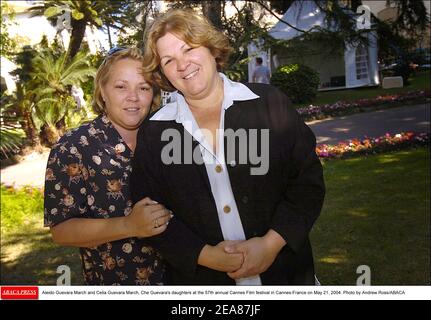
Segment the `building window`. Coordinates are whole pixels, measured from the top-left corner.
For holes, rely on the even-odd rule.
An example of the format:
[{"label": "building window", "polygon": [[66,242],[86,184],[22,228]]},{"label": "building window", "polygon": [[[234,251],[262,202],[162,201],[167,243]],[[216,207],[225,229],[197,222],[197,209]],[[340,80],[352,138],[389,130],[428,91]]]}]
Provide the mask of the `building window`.
[{"label": "building window", "polygon": [[356,79],[358,80],[363,79],[367,79],[368,77],[368,51],[364,45],[361,44],[357,47],[356,52],[356,57],[355,61],[356,65]]}]

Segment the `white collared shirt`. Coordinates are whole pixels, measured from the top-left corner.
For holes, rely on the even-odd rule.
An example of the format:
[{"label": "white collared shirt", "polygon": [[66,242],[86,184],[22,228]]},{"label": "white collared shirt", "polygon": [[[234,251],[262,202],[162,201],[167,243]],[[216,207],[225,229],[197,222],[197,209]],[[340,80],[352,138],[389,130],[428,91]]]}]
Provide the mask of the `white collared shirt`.
[{"label": "white collared shirt", "polygon": [[[175,101],[165,106],[152,116],[150,120],[161,121],[175,121],[182,124],[184,128],[188,131],[199,144],[200,149],[211,187],[212,194],[215,201],[222,232],[225,240],[246,240],[245,235],[238,209],[234,197],[225,161],[224,148],[224,122],[225,110],[232,106],[235,101],[242,101],[255,99],[259,97],[243,84],[229,80],[224,74],[219,73],[223,81],[224,91],[224,96],[221,111],[219,130],[217,131],[218,137],[217,155],[206,140],[197,123],[184,98],[181,94],[176,93]],[[262,285],[260,276],[249,277],[236,280],[236,285]]]}]

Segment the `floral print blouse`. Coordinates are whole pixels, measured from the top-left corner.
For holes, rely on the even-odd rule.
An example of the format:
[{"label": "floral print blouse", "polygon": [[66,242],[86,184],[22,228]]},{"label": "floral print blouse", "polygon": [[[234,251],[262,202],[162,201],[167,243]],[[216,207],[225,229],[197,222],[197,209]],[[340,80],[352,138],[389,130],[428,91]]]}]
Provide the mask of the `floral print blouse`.
[{"label": "floral print blouse", "polygon": [[[132,204],[129,194],[129,178],[132,168],[131,162],[132,152],[128,147],[110,121],[106,116],[100,116],[93,121],[65,134],[52,149],[48,161],[45,180],[44,215],[45,226],[51,227],[71,218],[94,218],[99,219],[126,216],[132,212]],[[80,248],[83,272],[86,283],[92,285],[152,285],[165,284],[165,267],[160,256],[140,238],[130,238],[106,243],[94,248]]]}]

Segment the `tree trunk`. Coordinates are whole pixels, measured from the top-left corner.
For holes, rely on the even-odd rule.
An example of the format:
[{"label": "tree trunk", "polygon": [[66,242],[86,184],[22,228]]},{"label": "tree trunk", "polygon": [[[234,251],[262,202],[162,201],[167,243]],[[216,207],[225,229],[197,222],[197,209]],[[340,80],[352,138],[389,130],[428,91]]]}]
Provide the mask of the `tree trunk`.
[{"label": "tree trunk", "polygon": [[24,120],[20,122],[21,126],[26,134],[27,142],[31,147],[35,147],[40,145],[41,143],[38,132],[32,120],[30,112],[24,112],[23,116]]},{"label": "tree trunk", "polygon": [[46,124],[42,126],[40,134],[40,139],[42,144],[48,147],[52,147],[58,140],[60,136],[56,127]]},{"label": "tree trunk", "polygon": [[78,52],[82,43],[84,37],[87,24],[87,20],[86,19],[76,20],[72,18],[72,23],[71,21],[72,29],[71,38],[68,50],[70,59],[72,59]]},{"label": "tree trunk", "polygon": [[55,126],[57,130],[58,135],[61,137],[66,131],[66,120],[65,116],[57,122]]},{"label": "tree trunk", "polygon": [[253,5],[250,3],[246,3],[244,7],[245,25],[246,30],[247,30],[253,26],[252,22],[253,20]]},{"label": "tree trunk", "polygon": [[204,16],[208,18],[215,27],[220,30],[222,29],[221,12],[221,1],[202,1],[202,8]]},{"label": "tree trunk", "polygon": [[108,22],[107,27],[108,39],[109,45],[110,50],[113,46],[112,41],[110,27]]}]

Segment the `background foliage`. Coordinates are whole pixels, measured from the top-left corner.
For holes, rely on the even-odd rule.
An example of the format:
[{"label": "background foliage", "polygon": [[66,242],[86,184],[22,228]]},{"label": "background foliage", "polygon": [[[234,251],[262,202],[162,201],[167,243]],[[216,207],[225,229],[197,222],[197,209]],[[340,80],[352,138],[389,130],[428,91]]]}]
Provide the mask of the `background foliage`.
[{"label": "background foliage", "polygon": [[316,71],[307,66],[300,64],[289,64],[291,65],[280,66],[273,74],[271,78],[271,84],[279,88],[296,104],[310,102],[316,97],[318,87],[320,82],[319,75]]}]

